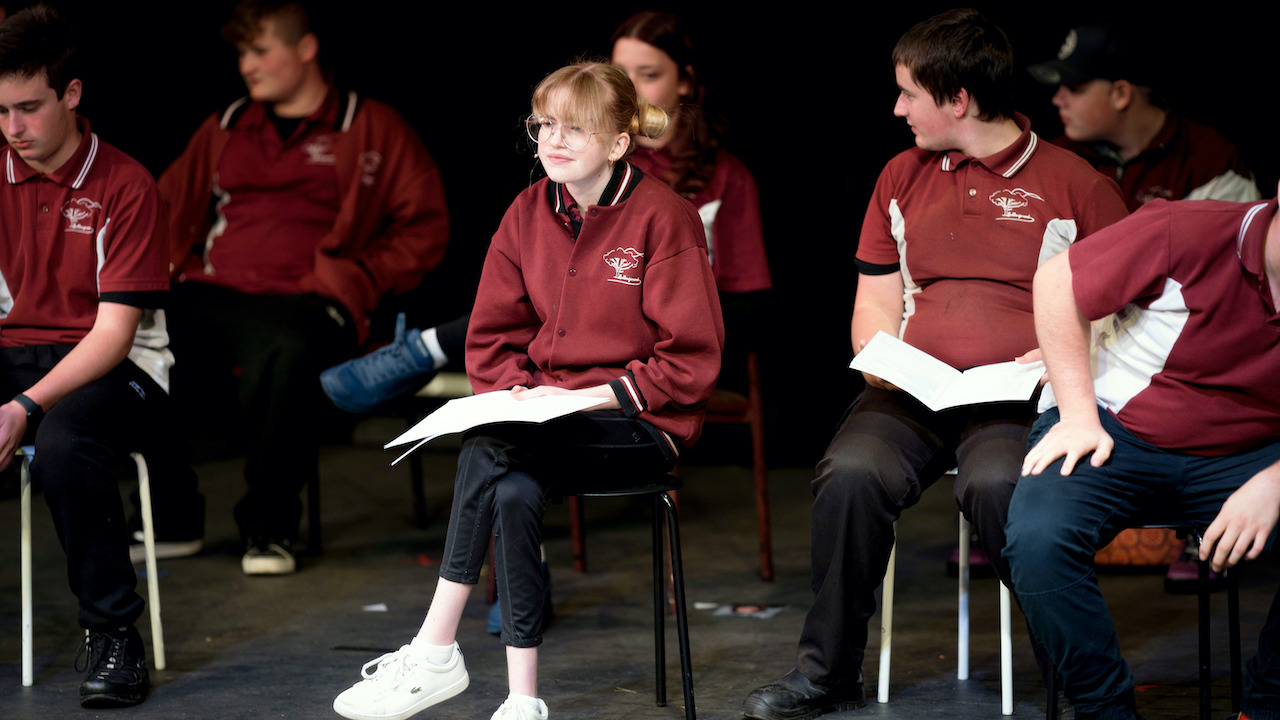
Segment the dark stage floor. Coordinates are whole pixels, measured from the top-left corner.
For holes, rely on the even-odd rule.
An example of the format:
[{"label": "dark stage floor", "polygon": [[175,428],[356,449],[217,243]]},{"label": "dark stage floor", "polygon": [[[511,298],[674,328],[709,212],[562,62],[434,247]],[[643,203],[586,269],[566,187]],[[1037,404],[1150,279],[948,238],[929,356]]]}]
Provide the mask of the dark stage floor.
[{"label": "dark stage floor", "polygon": [[[327,449],[323,458],[324,556],[303,558],[303,570],[288,578],[247,578],[239,569],[240,550],[229,510],[242,488],[238,460],[209,462],[198,467],[208,506],[207,550],[197,557],[160,563],[168,669],[152,672],[153,691],[147,703],[128,710],[88,711],[77,707],[79,674],[71,670],[81,637],[64,574],[64,561],[42,498],[36,498],[36,685],[20,685],[19,638],[18,500],[0,500],[5,538],[0,545],[0,718],[333,718],[332,697],[358,679],[361,664],[406,642],[416,633],[430,598],[448,514],[453,458],[447,446],[426,452],[430,523],[425,530],[411,526],[407,467],[388,467],[393,455],[378,448],[403,427],[392,420],[362,423],[356,446]],[[698,462],[696,458],[683,469],[682,518],[689,601],[701,604],[762,603],[787,606],[771,620],[721,616],[690,607],[698,717],[734,719],[746,693],[790,669],[797,636],[809,599],[809,468],[777,468],[771,471],[777,579],[767,584],[756,576],[754,515],[747,468]],[[590,571],[582,575],[571,570],[566,507],[550,506],[546,550],[552,568],[555,621],[541,650],[541,693],[556,720],[579,718],[682,719],[673,619],[668,619],[670,707],[654,706],[648,505],[597,499],[587,505]],[[955,581],[945,575],[944,562],[955,542],[956,512],[948,487],[937,487],[901,522],[891,703],[828,717],[992,718],[1000,716],[996,581],[974,581],[972,678],[955,680]],[[1149,720],[1196,716],[1195,599],[1163,594],[1159,576],[1106,576],[1102,582],[1120,627],[1122,645],[1140,684],[1139,707]],[[486,610],[482,591],[475,593],[459,636],[472,678],[468,692],[417,717],[450,719],[490,717],[506,694],[504,650],[484,629]],[[1015,612],[1014,674],[1017,717],[1043,717],[1044,698],[1020,616]],[[1279,573],[1265,565],[1242,577],[1243,633],[1248,656]],[[1226,717],[1229,707],[1225,596],[1215,596],[1215,717]],[[865,676],[874,684],[879,633],[873,632]],[[148,622],[139,625],[150,646]]]}]

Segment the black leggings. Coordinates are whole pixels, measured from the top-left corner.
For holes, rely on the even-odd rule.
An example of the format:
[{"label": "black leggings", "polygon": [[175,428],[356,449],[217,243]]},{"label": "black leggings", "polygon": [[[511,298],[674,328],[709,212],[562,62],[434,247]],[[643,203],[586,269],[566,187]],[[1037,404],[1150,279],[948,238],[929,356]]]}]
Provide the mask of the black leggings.
[{"label": "black leggings", "polygon": [[540,550],[543,511],[550,490],[562,494],[632,484],[635,480],[671,469],[676,455],[658,430],[647,422],[626,417],[616,411],[588,411],[540,424],[514,423],[484,426],[466,434],[459,457],[453,504],[440,577],[457,583],[477,584],[492,535],[504,645],[534,648],[542,643],[544,595]]}]

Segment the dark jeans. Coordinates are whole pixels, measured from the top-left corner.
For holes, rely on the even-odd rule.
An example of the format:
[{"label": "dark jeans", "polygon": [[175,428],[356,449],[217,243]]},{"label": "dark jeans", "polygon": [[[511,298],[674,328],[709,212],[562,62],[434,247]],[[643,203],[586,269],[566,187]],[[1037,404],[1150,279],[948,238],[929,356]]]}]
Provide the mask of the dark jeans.
[{"label": "dark jeans", "polygon": [[1001,556],[1008,503],[1019,475],[1028,429],[1035,415],[1032,403],[997,403],[933,412],[906,394],[869,387],[855,400],[820,464],[812,487],[815,497],[811,522],[814,602],[806,618],[798,649],[796,667],[812,681],[837,688],[857,683],[866,646],[868,621],[876,610],[875,589],[882,583],[894,540],[893,525],[903,510],[917,504],[922,492],[953,466],[959,468],[953,490],[958,505],[972,524],[1002,580],[1008,580],[1008,569]]},{"label": "dark jeans", "polygon": [[[1280,460],[1280,441],[1224,457],[1205,457],[1169,452],[1143,442],[1123,427],[1110,413],[1100,408],[1098,415],[1116,444],[1109,461],[1099,469],[1082,460],[1070,476],[1061,476],[1061,459],[1036,476],[1023,479],[1015,492],[1009,514],[1005,555],[1012,568],[1014,587],[1035,639],[1044,646],[1063,680],[1063,686],[1080,718],[1125,719],[1133,717],[1133,678],[1119,651],[1115,630],[1095,574],[1093,555],[1122,529],[1152,520],[1185,519],[1204,527],[1212,521],[1228,496],[1262,469]],[[1248,664],[1244,711],[1254,720],[1280,720],[1280,598],[1276,599],[1260,638],[1258,655]],[[1028,442],[1031,447],[1060,419],[1057,408],[1046,412],[1035,425]]]},{"label": "dark jeans", "polygon": [[624,486],[670,469],[676,458],[653,426],[611,410],[577,413],[542,424],[515,423],[484,426],[465,434],[459,457],[454,496],[440,576],[453,582],[477,584],[492,536],[504,644],[517,647],[534,647],[541,644],[545,593],[541,571],[542,518],[548,492],[566,495],[581,490]]},{"label": "dark jeans", "polygon": [[[41,484],[67,559],[69,585],[79,601],[79,624],[94,631],[113,629],[133,624],[143,611],[144,601],[135,593],[136,577],[127,551],[131,540],[117,483],[117,473],[128,461],[128,453],[143,447],[145,439],[164,435],[172,429],[165,393],[131,361],[125,360],[103,377],[74,390],[51,408],[35,428],[28,427],[24,443],[33,443],[37,454],[31,465],[32,478]],[[31,387],[71,350],[71,346],[29,346],[0,350],[0,397],[11,397]],[[171,472],[191,474],[189,466]]]},{"label": "dark jeans", "polygon": [[324,421],[332,412],[318,381],[320,371],[353,355],[356,335],[352,322],[336,302],[314,295],[250,295],[204,283],[188,282],[175,286],[167,313],[175,365],[172,372],[172,395],[191,428],[200,429],[234,398],[239,400],[234,419],[246,448],[245,476],[249,491],[234,508],[237,521],[245,538],[297,539],[301,510],[300,489],[318,479],[320,439]]}]

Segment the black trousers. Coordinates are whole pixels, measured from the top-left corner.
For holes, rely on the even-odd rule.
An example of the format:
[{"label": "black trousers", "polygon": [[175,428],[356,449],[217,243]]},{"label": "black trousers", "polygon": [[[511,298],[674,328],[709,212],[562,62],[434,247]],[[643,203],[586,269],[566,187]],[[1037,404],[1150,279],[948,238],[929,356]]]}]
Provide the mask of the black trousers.
[{"label": "black trousers", "polygon": [[589,411],[560,418],[543,424],[512,423],[480,427],[465,435],[458,463],[454,497],[440,576],[453,582],[477,584],[492,536],[504,644],[519,648],[541,645],[545,594],[541,569],[542,516],[549,493],[568,495],[576,491],[624,486],[672,467],[677,457],[651,424],[612,411]]},{"label": "black trousers", "polygon": [[[79,625],[90,630],[107,630],[133,624],[143,611],[144,601],[135,593],[136,577],[128,553],[130,536],[117,483],[118,471],[128,463],[128,454],[172,432],[167,396],[151,378],[127,359],[106,375],[72,392],[55,405],[35,427],[29,427],[23,443],[34,444],[37,454],[31,465],[33,480],[41,484],[66,556],[70,588],[79,600]],[[0,397],[10,397],[31,387],[71,350],[70,346],[45,346],[10,347],[0,351]],[[190,466],[170,468],[162,465],[151,469],[158,482],[166,478],[195,485]]]},{"label": "black trousers", "polygon": [[338,303],[316,295],[251,295],[204,283],[188,282],[175,286],[167,313],[171,344],[176,360],[172,373],[172,395],[192,432],[218,430],[208,427],[208,420],[225,416],[229,401],[237,438],[245,445],[247,492],[234,509],[237,521],[245,538],[297,539],[301,510],[300,489],[318,478],[320,439],[324,421],[334,413],[324,397],[318,379],[320,371],[353,355],[356,335],[352,322]]},{"label": "black trousers", "polygon": [[893,524],[904,510],[917,503],[922,493],[950,468],[959,468],[953,490],[958,506],[972,524],[1000,579],[1009,582],[1009,564],[1001,557],[1008,506],[1021,469],[1029,427],[1035,418],[1034,403],[997,403],[965,407],[934,413],[906,394],[868,387],[853,403],[818,467],[812,489],[815,496],[811,523],[814,602],[806,618],[798,648],[797,667],[808,678],[823,685],[845,687],[858,683],[868,635],[868,622],[876,610],[875,589],[882,583],[894,541]]}]

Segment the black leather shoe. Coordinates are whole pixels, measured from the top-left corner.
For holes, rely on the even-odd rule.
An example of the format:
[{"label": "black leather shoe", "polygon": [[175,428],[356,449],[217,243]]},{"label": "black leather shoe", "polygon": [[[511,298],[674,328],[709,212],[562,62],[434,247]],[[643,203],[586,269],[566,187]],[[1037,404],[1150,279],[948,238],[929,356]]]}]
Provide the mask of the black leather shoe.
[{"label": "black leather shoe", "polygon": [[136,627],[131,626],[123,629],[104,632],[90,631],[77,658],[76,670],[84,670],[80,665],[80,657],[87,653],[88,676],[80,685],[81,707],[92,708],[124,707],[139,704],[145,700],[149,689],[149,676],[146,667],[144,646]]},{"label": "black leather shoe", "polygon": [[766,685],[751,692],[745,702],[742,711],[744,717],[756,720],[809,720],[830,712],[855,710],[865,705],[865,691],[860,673],[856,685],[839,688],[824,686],[813,682],[794,668],[774,684]]}]

